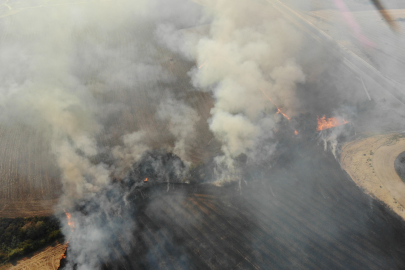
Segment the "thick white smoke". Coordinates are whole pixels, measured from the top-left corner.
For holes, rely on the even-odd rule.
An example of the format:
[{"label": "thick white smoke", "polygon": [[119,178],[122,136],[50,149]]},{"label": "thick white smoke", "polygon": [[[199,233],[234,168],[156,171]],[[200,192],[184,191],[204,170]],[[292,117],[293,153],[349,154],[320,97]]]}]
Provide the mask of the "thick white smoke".
[{"label": "thick white smoke", "polygon": [[61,170],[61,176],[64,190],[66,197],[77,198],[81,197],[85,191],[90,190],[97,186],[107,184],[108,170],[102,165],[92,165],[86,158],[97,154],[95,135],[100,131],[101,127],[93,118],[96,111],[94,101],[87,88],[71,75],[72,61],[71,57],[74,47],[71,37],[76,23],[72,18],[75,14],[70,10],[54,8],[46,10],[25,12],[4,19],[2,26],[5,37],[0,44],[2,50],[9,51],[15,44],[20,51],[9,52],[1,57],[2,67],[6,67],[12,62],[10,74],[2,84],[3,106],[5,113],[6,121],[31,125],[38,129],[48,130],[52,152]]},{"label": "thick white smoke", "polygon": [[195,125],[200,119],[196,111],[190,107],[185,104],[172,99],[167,99],[160,104],[157,111],[157,116],[159,120],[165,121],[169,121],[169,130],[175,138],[175,144],[172,152],[178,156],[185,161],[189,161],[188,153],[196,134]]},{"label": "thick white smoke", "polygon": [[[71,254],[84,256],[71,256],[81,270],[95,268],[98,262],[97,256],[107,256],[109,248],[99,249],[110,235],[132,230],[135,224],[123,224],[117,217],[126,210],[114,208],[111,198],[94,198],[96,191],[111,188],[111,175],[122,177],[147,149],[164,148],[174,153],[186,161],[190,161],[189,152],[197,135],[196,123],[202,118],[183,97],[165,93],[176,91],[169,86],[177,80],[157,62],[164,58],[169,63],[171,54],[150,42],[155,39],[175,53],[179,53],[197,63],[188,73],[193,86],[199,90],[212,93],[215,101],[208,124],[211,131],[222,146],[222,154],[216,158],[219,168],[217,180],[236,177],[235,158],[245,153],[253,160],[266,158],[273,153],[275,144],[273,133],[280,123],[295,115],[298,105],[295,95],[296,85],[305,81],[305,77],[295,58],[302,44],[300,33],[266,3],[244,0],[232,1],[228,0],[208,1],[201,6],[185,1],[122,1],[94,2],[34,8],[2,19],[0,26],[4,37],[0,43],[0,64],[2,79],[0,86],[2,124],[21,123],[45,130],[56,162],[60,169],[63,189],[59,207],[68,209],[80,199],[93,199],[100,207],[90,208],[87,216],[78,211],[71,214],[78,224],[71,239]],[[131,109],[140,112],[136,124],[124,128],[124,134],[115,131],[118,125],[114,119],[115,115],[125,116]],[[113,162],[98,162],[96,157],[106,151]],[[149,125],[153,121],[166,128],[153,130]],[[63,232],[70,237],[72,231],[66,226]],[[125,99],[130,92],[135,98]],[[109,141],[108,145],[101,145],[101,141]],[[113,217],[108,217],[111,212],[118,213]],[[104,220],[111,221],[107,227]]]},{"label": "thick white smoke", "polygon": [[269,153],[263,153],[261,144],[272,137],[272,130],[277,127],[277,123],[283,118],[282,114],[274,116],[277,111],[276,105],[287,117],[293,116],[297,107],[297,101],[295,97],[296,84],[304,82],[305,77],[300,67],[293,58],[301,47],[301,38],[299,33],[280,16],[270,5],[248,0],[232,1],[204,1],[207,15],[212,21],[207,31],[184,31],[180,34],[167,25],[158,27],[157,34],[170,48],[182,53],[187,57],[193,56],[197,63],[196,67],[189,72],[194,86],[204,91],[211,91],[215,99],[215,104],[211,112],[212,116],[209,121],[209,126],[214,135],[222,144],[223,157],[217,157],[218,162],[233,170],[233,158],[245,152],[253,159],[257,156],[270,155],[272,147],[265,147]]},{"label": "thick white smoke", "polygon": [[[196,6],[184,1],[175,1],[162,11],[161,1],[146,2],[142,1],[92,4],[88,3],[35,8],[4,18],[1,25],[5,37],[1,43],[2,80],[2,123],[22,122],[47,131],[53,155],[60,169],[64,191],[63,205],[68,206],[70,200],[80,198],[108,184],[111,172],[124,171],[147,149],[154,146],[149,137],[148,131],[139,126],[121,138],[121,146],[111,146],[113,157],[117,160],[114,166],[89,161],[106,149],[99,145],[100,137],[104,136],[111,141],[110,127],[105,125],[115,113],[127,110],[130,103],[99,102],[95,97],[100,94],[127,91],[140,91],[148,85],[154,85],[157,81],[170,82],[174,79],[152,60],[160,54],[152,45],[147,55],[139,52],[149,45],[138,39],[156,38],[167,47],[197,62],[197,66],[190,71],[191,81],[197,89],[213,92],[215,103],[208,126],[221,143],[226,165],[232,167],[232,159],[244,152],[251,157],[266,155],[259,146],[261,142],[272,137],[272,130],[283,117],[280,113],[275,116],[275,103],[285,115],[293,116],[296,107],[294,95],[296,83],[304,81],[305,77],[293,58],[300,45],[300,35],[266,4],[242,0],[233,3],[224,1],[206,2],[204,17]],[[195,135],[195,124],[201,119],[191,107],[173,97],[159,97],[160,90],[157,86],[155,92],[147,93],[151,101],[151,113],[169,129],[173,144],[167,143],[170,139],[165,139],[163,145],[187,161],[189,149]],[[212,22],[207,26],[188,31],[183,29],[205,22]],[[266,147],[270,154],[272,147]]]},{"label": "thick white smoke", "polygon": [[[111,174],[125,172],[152,144],[145,134],[149,129],[142,127],[142,122],[130,127],[124,127],[117,133],[108,125],[116,115],[123,116],[131,105],[136,109],[144,102],[150,102],[151,119],[155,118],[169,126],[170,134],[159,135],[164,143],[156,145],[171,150],[186,158],[187,144],[194,133],[194,122],[199,119],[195,111],[185,104],[160,95],[165,87],[158,85],[173,82],[173,78],[155,61],[165,53],[148,43],[153,40],[153,31],[156,21],[171,18],[177,7],[181,8],[183,1],[178,1],[170,8],[171,12],[163,11],[157,1],[122,1],[113,2],[99,2],[63,3],[59,5],[46,5],[22,10],[14,15],[1,18],[0,25],[2,35],[0,42],[0,111],[0,122],[1,126],[27,125],[42,131],[50,146],[50,154],[59,168],[63,192],[58,208],[69,210],[79,200],[92,198],[99,190],[107,188],[111,182]],[[87,217],[73,211],[72,216],[79,224],[71,241],[72,254],[88,254],[80,257],[71,256],[78,264],[79,269],[93,269],[97,262],[97,253],[103,256],[109,252],[108,248],[101,250],[99,244],[105,238],[99,237],[109,229],[116,230],[134,226],[128,223],[124,226],[114,218],[110,228],[100,226],[98,216],[110,213],[113,207],[107,199],[99,198],[100,207]],[[145,100],[110,100],[109,96],[120,95],[124,96],[128,92],[139,98],[146,96]],[[178,25],[186,27],[195,19],[186,17],[176,19]],[[96,157],[106,152],[115,162],[107,164]],[[198,15],[198,10],[187,3],[182,7],[191,12],[187,15]],[[62,230],[66,236],[71,236],[71,230],[67,226]],[[101,141],[110,141],[110,145],[100,145]],[[169,136],[174,142],[170,143]]]}]

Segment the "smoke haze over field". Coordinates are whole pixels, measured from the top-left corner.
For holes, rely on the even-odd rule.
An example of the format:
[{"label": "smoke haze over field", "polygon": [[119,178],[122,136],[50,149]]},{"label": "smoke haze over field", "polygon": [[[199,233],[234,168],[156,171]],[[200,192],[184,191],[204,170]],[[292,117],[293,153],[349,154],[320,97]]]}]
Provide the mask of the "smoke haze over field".
[{"label": "smoke haze over field", "polygon": [[[323,140],[326,149],[330,149],[336,158],[339,154],[339,139],[353,136],[354,132],[384,131],[405,127],[400,120],[404,116],[403,103],[380,85],[375,84],[372,77],[351,67],[345,58],[334,51],[337,44],[314,44],[313,33],[287,19],[277,1],[241,0],[196,1],[178,0],[163,1],[119,0],[41,5],[21,10],[16,14],[0,18],[0,125],[5,127],[24,126],[39,131],[48,145],[47,162],[58,167],[62,186],[62,193],[58,207],[70,212],[76,224],[74,230],[64,224],[63,233],[70,239],[68,268],[76,265],[78,269],[97,269],[113,256],[110,245],[118,240],[124,253],[130,251],[133,240],[130,236],[138,227],[132,197],[146,176],[157,182],[189,182],[189,170],[204,162],[212,164],[212,174],[204,173],[206,182],[224,183],[251,179],[265,181],[272,159],[279,160],[281,153],[299,141]],[[350,122],[335,129],[316,133],[317,116],[346,118]],[[390,61],[384,61],[383,70],[388,71],[392,68]],[[299,8],[310,11],[311,3],[304,3]],[[369,47],[363,51],[378,60]],[[296,157],[301,154],[298,146],[293,152]],[[386,115],[397,115],[387,122]],[[279,170],[280,180],[285,176]]]},{"label": "smoke haze over field", "polygon": [[[46,131],[63,180],[65,198],[80,198],[88,192],[92,192],[109,183],[110,172],[123,170],[117,164],[131,164],[152,143],[156,147],[165,147],[187,161],[188,146],[195,136],[195,125],[200,118],[195,111],[175,94],[176,79],[153,60],[163,51],[151,42],[156,36],[160,43],[171,47],[181,44],[177,49],[197,61],[198,66],[205,65],[199,70],[195,67],[190,70],[190,79],[195,87],[204,91],[212,90],[215,101],[208,127],[222,144],[223,160],[227,167],[232,166],[232,159],[242,153],[247,153],[253,157],[261,141],[272,139],[272,130],[283,117],[262,112],[275,109],[275,103],[285,114],[293,116],[297,101],[294,97],[295,83],[304,82],[305,77],[293,56],[299,50],[300,34],[267,5],[249,1],[241,1],[229,8],[229,3],[225,1],[218,2],[204,13],[201,6],[185,1],[175,1],[163,10],[160,1],[148,2],[139,1],[133,2],[121,1],[115,4],[108,3],[56,6],[33,9],[3,19],[2,27],[6,37],[2,41],[3,92],[2,122],[8,124],[22,123]],[[122,135],[123,146],[101,144],[101,136],[111,139],[114,118],[128,110],[144,110],[139,101],[146,97],[148,107],[146,113],[155,116],[160,126],[166,126],[170,134],[160,134],[151,142],[146,137],[154,137],[140,123]],[[211,21],[208,35],[183,36],[183,40],[166,41],[164,32],[176,29],[182,29]],[[109,153],[108,147],[113,147],[115,164],[95,163],[89,160],[101,153]],[[132,92],[137,97],[131,102],[124,100],[108,100],[108,96],[119,92]],[[238,18],[241,10],[245,10],[245,18]],[[273,100],[264,98],[262,91]],[[129,162],[124,160],[132,156]]]},{"label": "smoke haze over field", "polygon": [[[234,170],[233,158],[243,153],[254,159],[258,156],[262,157],[271,155],[274,143],[272,132],[283,119],[281,112],[277,117],[268,112],[278,108],[288,117],[294,116],[298,107],[298,102],[295,97],[296,84],[305,82],[305,76],[299,66],[294,59],[300,48],[301,40],[301,34],[284,20],[278,12],[269,5],[254,1],[239,1],[231,3],[230,1],[216,1],[209,4],[207,10],[208,16],[212,21],[205,33],[194,32],[190,34],[186,33],[182,35],[174,31],[175,27],[168,25],[159,26],[156,36],[160,37],[160,41],[171,49],[181,52],[185,57],[196,59],[196,65],[189,73],[194,87],[200,90],[212,92],[215,102],[214,106],[211,111],[211,117],[208,121],[210,129],[222,145],[222,155],[216,158],[218,165],[225,167],[225,175],[220,175],[218,179],[230,177],[227,174],[228,169]],[[261,146],[265,141],[267,145],[265,151]]]},{"label": "smoke haze over field", "polygon": [[[109,3],[55,6],[35,9],[2,19],[2,32],[4,36],[1,43],[2,55],[2,123],[9,125],[20,124],[30,125],[37,129],[46,130],[52,147],[52,152],[61,170],[66,197],[79,198],[86,192],[107,184],[112,168],[103,163],[95,164],[88,159],[100,153],[106,145],[100,145],[100,135],[106,132],[109,137],[112,122],[115,116],[135,104],[113,100],[99,101],[96,96],[122,91],[140,92],[146,87],[152,109],[160,103],[162,108],[169,110],[173,103],[161,103],[166,99],[159,97],[161,91],[171,91],[157,84],[174,81],[172,77],[152,60],[157,56],[156,48],[144,42],[152,33],[148,32],[157,20],[166,18],[169,14],[159,12],[155,3],[121,1],[115,4]],[[180,141],[173,147],[184,156],[184,141],[189,134],[173,134]],[[186,133],[191,133],[193,123],[171,119],[171,126],[192,125]],[[134,144],[130,131],[123,139],[124,144]],[[169,120],[170,114],[158,113],[157,118],[164,122]],[[195,115],[189,113],[185,104],[183,112],[194,121],[199,118]],[[178,24],[187,24],[186,18],[180,18]],[[148,54],[143,54],[143,47],[148,47]]]}]

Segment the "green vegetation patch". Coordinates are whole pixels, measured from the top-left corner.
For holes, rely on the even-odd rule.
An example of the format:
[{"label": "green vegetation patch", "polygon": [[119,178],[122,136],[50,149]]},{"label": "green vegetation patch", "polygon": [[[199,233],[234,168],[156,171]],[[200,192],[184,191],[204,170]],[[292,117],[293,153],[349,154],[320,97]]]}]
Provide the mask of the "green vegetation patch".
[{"label": "green vegetation patch", "polygon": [[62,234],[60,230],[60,222],[54,217],[33,217],[29,218],[0,218],[0,264],[6,263],[12,260],[16,259],[41,248],[62,237]]}]

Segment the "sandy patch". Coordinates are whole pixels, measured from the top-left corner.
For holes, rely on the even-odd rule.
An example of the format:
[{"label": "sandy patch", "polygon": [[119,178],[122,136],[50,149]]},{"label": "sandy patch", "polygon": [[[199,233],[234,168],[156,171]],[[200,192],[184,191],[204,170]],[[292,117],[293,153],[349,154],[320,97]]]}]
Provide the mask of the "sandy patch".
[{"label": "sandy patch", "polygon": [[370,137],[369,138],[356,140],[345,145],[342,150],[341,161],[341,166],[351,177],[358,186],[365,190],[365,192],[382,201],[390,207],[395,212],[400,216],[405,219],[405,184],[396,173],[394,166],[394,162],[398,155],[405,150],[405,138],[399,134],[389,134]]}]

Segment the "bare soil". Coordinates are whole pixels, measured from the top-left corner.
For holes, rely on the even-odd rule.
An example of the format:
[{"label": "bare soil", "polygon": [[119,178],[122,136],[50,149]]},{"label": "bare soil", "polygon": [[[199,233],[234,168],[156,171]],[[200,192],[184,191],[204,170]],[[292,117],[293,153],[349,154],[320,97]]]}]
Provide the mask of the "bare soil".
[{"label": "bare soil", "polygon": [[405,138],[399,134],[389,134],[370,137],[369,138],[356,140],[345,145],[342,150],[341,161],[341,166],[351,177],[355,183],[367,193],[387,204],[390,208],[400,216],[405,219],[405,185],[397,174],[394,167],[394,162],[398,155],[405,150]]}]

